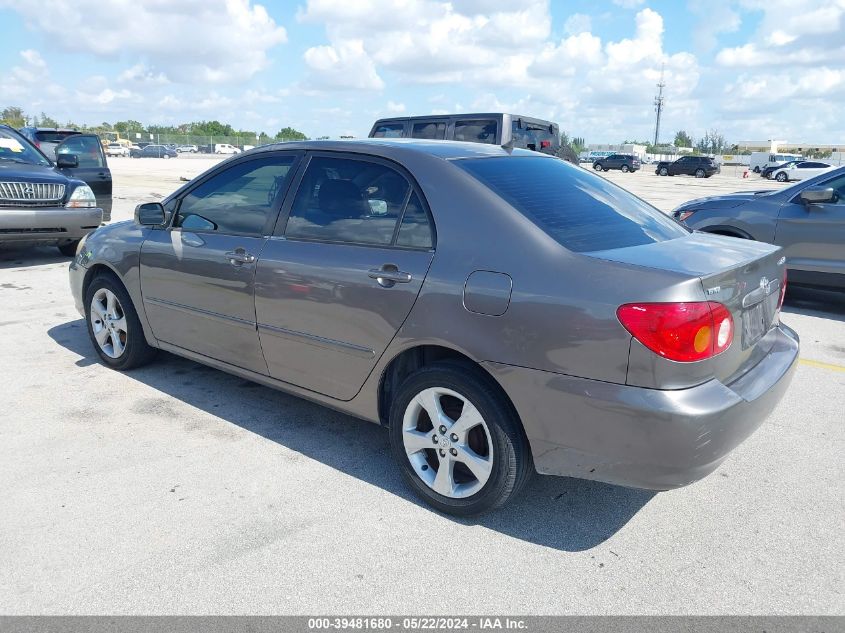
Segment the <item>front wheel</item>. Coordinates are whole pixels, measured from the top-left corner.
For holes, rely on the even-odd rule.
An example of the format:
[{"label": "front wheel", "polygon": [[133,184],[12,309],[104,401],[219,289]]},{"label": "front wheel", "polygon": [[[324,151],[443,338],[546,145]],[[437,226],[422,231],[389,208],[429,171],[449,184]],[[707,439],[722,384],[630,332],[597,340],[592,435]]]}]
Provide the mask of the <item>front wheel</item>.
[{"label": "front wheel", "polygon": [[753,171],[755,172],[753,173],[760,173],[761,170],[759,166],[755,166]]},{"label": "front wheel", "polygon": [[161,157],[165,159],[169,159],[171,158],[169,154],[166,154]]},{"label": "front wheel", "polygon": [[90,284],[85,294],[86,318],[89,336],[100,359],[108,366],[120,370],[126,370],[146,364],[155,356],[156,350],[147,344],[137,313],[127,291],[117,279],[110,275],[98,275]]},{"label": "front wheel", "polygon": [[476,515],[504,505],[524,486],[533,471],[531,454],[518,417],[511,404],[491,378],[477,368],[463,364],[444,362],[422,368],[407,378],[400,387],[391,406],[390,421],[391,448],[406,481],[418,496],[439,511],[460,516]]},{"label": "front wheel", "polygon": [[603,170],[602,165],[598,163],[597,163],[593,165],[594,170],[600,172]]},{"label": "front wheel", "polygon": [[788,181],[788,177],[786,173],[784,172],[780,172],[777,174],[775,179],[779,182],[786,182]]},{"label": "front wheel", "polygon": [[630,169],[627,165],[623,164],[621,168],[621,170],[623,173],[627,173],[631,170]]},{"label": "front wheel", "polygon": [[665,167],[661,167],[659,171],[659,175],[662,176],[668,176],[668,169]]},{"label": "front wheel", "polygon": [[694,174],[695,178],[704,178],[706,175],[705,171],[702,169],[697,169]]}]

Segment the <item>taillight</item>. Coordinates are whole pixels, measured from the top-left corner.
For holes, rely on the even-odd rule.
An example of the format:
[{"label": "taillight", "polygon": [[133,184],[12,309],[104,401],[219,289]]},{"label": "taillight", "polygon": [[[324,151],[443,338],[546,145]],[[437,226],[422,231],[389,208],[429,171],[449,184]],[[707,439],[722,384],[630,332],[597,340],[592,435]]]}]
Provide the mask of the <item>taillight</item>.
[{"label": "taillight", "polygon": [[540,146],[541,144],[541,148],[549,148],[551,144],[550,141],[546,140],[542,140]]},{"label": "taillight", "polygon": [[679,302],[675,303],[639,303],[622,305],[617,310],[617,317],[624,327],[641,343],[652,351],[670,360],[682,362],[692,362],[706,359],[721,353],[729,348],[733,339],[734,325],[730,311],[720,302]]},{"label": "taillight", "polygon": [[781,288],[779,301],[778,306],[778,310],[781,308],[784,302],[787,286],[787,270],[785,266],[784,268],[783,275],[781,283]]}]

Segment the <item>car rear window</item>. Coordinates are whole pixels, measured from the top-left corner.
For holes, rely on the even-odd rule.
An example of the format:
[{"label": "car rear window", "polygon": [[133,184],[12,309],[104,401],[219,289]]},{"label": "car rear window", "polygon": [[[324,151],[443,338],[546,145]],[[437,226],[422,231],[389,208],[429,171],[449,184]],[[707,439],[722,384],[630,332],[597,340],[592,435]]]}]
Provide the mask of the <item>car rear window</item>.
[{"label": "car rear window", "polygon": [[36,138],[39,142],[47,142],[58,143],[71,136],[79,134],[78,132],[69,131],[65,132],[57,131],[38,131],[34,133]]},{"label": "car rear window", "polygon": [[460,120],[456,121],[454,129],[454,140],[492,144],[496,143],[497,123],[495,120],[487,119],[476,119],[472,120]]},{"label": "car rear window", "polygon": [[487,186],[564,247],[575,252],[593,252],[634,246],[673,239],[687,235],[687,230],[653,207],[614,184],[581,168],[553,158],[538,157],[504,157],[455,160],[456,164]]},{"label": "car rear window", "polygon": [[380,124],[374,129],[370,136],[374,138],[401,138],[404,134],[404,123],[396,123],[392,124]]}]

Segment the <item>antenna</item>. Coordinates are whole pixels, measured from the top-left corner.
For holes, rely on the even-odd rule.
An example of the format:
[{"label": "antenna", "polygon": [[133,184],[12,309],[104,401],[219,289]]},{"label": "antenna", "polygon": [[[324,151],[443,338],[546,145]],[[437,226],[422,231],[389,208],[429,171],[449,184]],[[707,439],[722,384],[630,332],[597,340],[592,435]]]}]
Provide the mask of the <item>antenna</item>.
[{"label": "antenna", "polygon": [[664,78],[665,64],[662,64],[661,69],[661,77],[659,82],[657,85],[658,89],[658,93],[654,100],[654,104],[656,113],[656,121],[654,137],[654,146],[657,146],[659,140],[660,120],[664,104],[663,89],[665,86]]}]

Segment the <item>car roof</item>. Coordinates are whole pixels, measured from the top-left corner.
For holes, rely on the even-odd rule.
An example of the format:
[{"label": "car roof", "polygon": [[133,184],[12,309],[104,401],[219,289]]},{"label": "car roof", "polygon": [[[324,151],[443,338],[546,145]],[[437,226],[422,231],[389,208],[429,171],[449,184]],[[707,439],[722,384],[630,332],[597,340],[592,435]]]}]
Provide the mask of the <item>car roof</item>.
[{"label": "car roof", "polygon": [[305,141],[282,142],[258,147],[248,152],[253,153],[285,149],[361,153],[371,154],[388,158],[398,159],[406,155],[423,154],[446,160],[466,158],[480,158],[518,156],[528,156],[553,158],[547,154],[516,148],[508,150],[499,145],[454,141],[397,138],[386,139],[380,138],[366,138],[368,139]]}]

